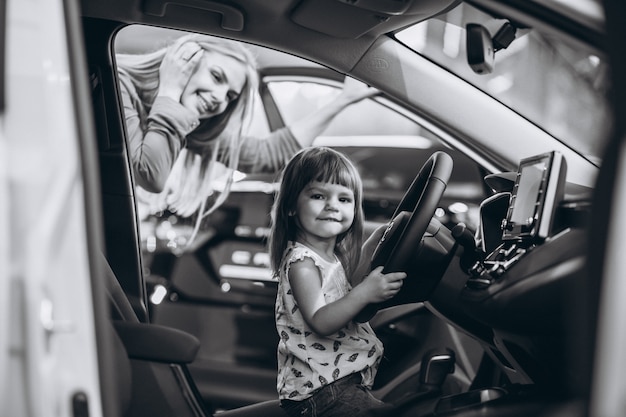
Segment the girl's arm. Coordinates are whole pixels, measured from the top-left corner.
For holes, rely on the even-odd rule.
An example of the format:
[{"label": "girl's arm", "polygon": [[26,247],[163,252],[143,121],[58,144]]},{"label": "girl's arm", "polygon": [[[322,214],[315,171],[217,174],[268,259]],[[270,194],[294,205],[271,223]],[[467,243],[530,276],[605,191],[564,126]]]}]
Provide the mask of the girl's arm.
[{"label": "girl's arm", "polygon": [[377,268],[366,277],[361,284],[355,287],[345,296],[331,303],[326,303],[322,289],[320,272],[311,258],[293,263],[289,271],[289,279],[293,293],[304,319],[314,332],[323,336],[328,336],[338,331],[345,326],[368,304],[381,302],[395,295],[401,287],[406,274],[402,272],[382,274],[382,267]]}]

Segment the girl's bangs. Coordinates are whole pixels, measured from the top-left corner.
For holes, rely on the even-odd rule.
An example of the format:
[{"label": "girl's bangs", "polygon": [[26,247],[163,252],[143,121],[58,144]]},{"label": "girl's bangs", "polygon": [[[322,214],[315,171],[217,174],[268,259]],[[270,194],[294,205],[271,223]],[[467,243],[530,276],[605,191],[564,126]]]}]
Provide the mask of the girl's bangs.
[{"label": "girl's bangs", "polygon": [[347,165],[341,160],[333,158],[334,159],[323,162],[318,166],[317,173],[314,177],[316,181],[338,184],[346,187],[357,192],[360,188],[360,184],[358,180],[358,173],[353,171],[356,169]]}]

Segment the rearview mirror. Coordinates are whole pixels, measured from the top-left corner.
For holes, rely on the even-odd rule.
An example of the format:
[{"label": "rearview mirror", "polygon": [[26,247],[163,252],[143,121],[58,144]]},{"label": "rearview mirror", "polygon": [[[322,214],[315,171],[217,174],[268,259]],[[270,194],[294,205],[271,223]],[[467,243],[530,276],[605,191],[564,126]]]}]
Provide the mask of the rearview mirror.
[{"label": "rearview mirror", "polygon": [[495,64],[495,52],[492,39],[488,30],[483,25],[472,23],[466,24],[466,33],[467,57],[468,63],[474,72],[478,74],[488,74],[492,72]]},{"label": "rearview mirror", "polygon": [[466,25],[466,34],[467,32],[466,45],[468,62],[473,71],[479,74],[487,74],[492,72],[495,64],[495,54],[498,50],[505,49],[515,40],[518,26],[509,21],[505,21],[498,29],[493,37],[490,34],[489,30],[483,26],[479,24],[470,23]]}]

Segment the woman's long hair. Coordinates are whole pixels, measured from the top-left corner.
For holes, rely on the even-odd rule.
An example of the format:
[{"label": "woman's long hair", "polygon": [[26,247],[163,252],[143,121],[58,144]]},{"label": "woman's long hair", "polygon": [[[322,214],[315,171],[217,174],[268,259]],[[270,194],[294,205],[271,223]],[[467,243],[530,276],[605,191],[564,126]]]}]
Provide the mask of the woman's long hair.
[{"label": "woman's long hair", "polygon": [[349,278],[358,266],[362,243],[364,217],[362,203],[362,181],[356,168],[346,156],[330,148],[324,147],[310,147],[300,151],[291,159],[282,172],[280,187],[277,193],[272,210],[272,222],[269,240],[270,263],[275,276],[279,275],[283,255],[290,241],[296,240],[298,228],[294,214],[296,209],[298,197],[302,190],[311,182],[315,181],[339,184],[348,188],[353,191],[355,199],[355,214],[353,222],[349,229],[337,237],[335,252],[344,267]]},{"label": "woman's long hair", "polygon": [[[162,192],[149,197],[154,200],[149,204],[155,207],[166,208],[184,217],[198,213],[195,230],[190,241],[195,237],[202,220],[220,206],[228,196],[232,182],[232,174],[238,165],[240,152],[246,129],[249,125],[256,91],[259,83],[255,57],[241,42],[199,34],[192,34],[179,37],[172,47],[188,42],[197,43],[204,51],[216,52],[235,59],[245,67],[246,81],[239,97],[231,102],[223,113],[211,118],[202,120],[199,126],[186,137],[186,148],[182,150],[174,164]],[[159,84],[159,68],[168,48],[164,47],[153,52],[138,55],[128,54],[120,54],[116,56],[118,71],[126,76],[133,84],[140,100],[149,112],[158,92]],[[206,210],[207,200],[212,196],[212,205]],[[216,181],[221,174],[220,188],[216,189]],[[219,167],[227,167],[226,172]]]}]

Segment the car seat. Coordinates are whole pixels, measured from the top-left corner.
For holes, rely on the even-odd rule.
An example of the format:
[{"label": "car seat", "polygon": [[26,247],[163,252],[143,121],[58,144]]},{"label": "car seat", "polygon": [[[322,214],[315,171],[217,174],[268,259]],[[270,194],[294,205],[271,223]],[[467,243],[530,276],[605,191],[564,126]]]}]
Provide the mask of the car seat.
[{"label": "car seat", "polygon": [[[101,261],[108,296],[111,306],[111,322],[115,337],[115,352],[118,380],[118,394],[124,417],[171,417],[212,417],[214,412],[203,401],[186,365],[194,360],[201,344],[196,337],[183,331],[165,326],[141,322],[138,318],[108,262],[103,254]],[[221,412],[219,417],[282,417],[286,415],[276,399]]]}]

